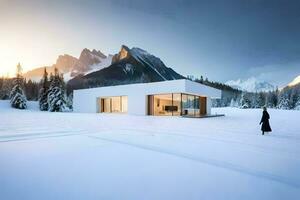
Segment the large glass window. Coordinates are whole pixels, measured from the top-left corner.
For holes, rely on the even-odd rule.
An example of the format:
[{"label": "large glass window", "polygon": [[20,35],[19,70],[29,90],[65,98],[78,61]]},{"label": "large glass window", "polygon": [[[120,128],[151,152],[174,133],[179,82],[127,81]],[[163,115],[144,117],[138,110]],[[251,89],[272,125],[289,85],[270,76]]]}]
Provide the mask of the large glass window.
[{"label": "large glass window", "polygon": [[195,113],[195,96],[193,95],[182,94],[182,114],[185,115],[194,115]]},{"label": "large glass window", "polygon": [[126,96],[121,96],[121,112],[126,113],[128,112],[128,97]]},{"label": "large glass window", "polygon": [[186,94],[182,94],[182,115],[188,115],[188,99]]},{"label": "large glass window", "polygon": [[111,112],[121,112],[121,97],[111,97]]},{"label": "large glass window", "polygon": [[181,94],[179,93],[174,93],[173,96],[173,115],[177,115],[177,116],[181,115]]},{"label": "large glass window", "polygon": [[160,95],[154,95],[154,115],[172,115],[172,94],[162,94]]},{"label": "large glass window", "polygon": [[149,95],[148,98],[148,111],[149,115],[182,115],[195,116],[206,113],[206,109],[203,113],[200,108],[200,104],[203,105],[202,101],[201,103],[200,101],[204,99],[203,98],[199,96],[186,94],[178,93],[173,93],[169,94]]},{"label": "large glass window", "polygon": [[199,116],[200,114],[200,97],[199,96],[195,96],[194,103],[194,115]]},{"label": "large glass window", "polygon": [[128,103],[127,96],[118,96],[114,97],[109,97],[101,98],[101,112],[110,113],[123,113],[127,112],[127,105]]}]

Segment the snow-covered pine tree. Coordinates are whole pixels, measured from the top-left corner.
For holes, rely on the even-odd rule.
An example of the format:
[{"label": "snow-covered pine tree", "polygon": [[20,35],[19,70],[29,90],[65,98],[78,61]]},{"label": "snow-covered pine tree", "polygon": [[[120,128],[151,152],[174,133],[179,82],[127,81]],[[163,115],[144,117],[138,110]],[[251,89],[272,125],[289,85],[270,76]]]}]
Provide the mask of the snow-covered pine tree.
[{"label": "snow-covered pine tree", "polygon": [[16,78],[15,78],[13,87],[10,93],[10,103],[12,107],[19,109],[26,109],[27,107],[27,100],[25,95],[24,94],[23,88],[24,80],[22,76],[22,68],[19,62],[17,66],[17,71]]},{"label": "snow-covered pine tree", "polygon": [[73,93],[70,93],[68,97],[67,98],[66,105],[68,108],[68,109],[72,111],[73,109]]},{"label": "snow-covered pine tree", "polygon": [[261,92],[259,92],[258,95],[257,99],[258,97],[258,108],[263,108],[261,107],[266,106],[266,97],[265,93]]},{"label": "snow-covered pine tree", "polygon": [[235,102],[233,98],[232,98],[230,102],[230,107],[235,107]]},{"label": "snow-covered pine tree", "polygon": [[268,92],[267,95],[267,106],[271,108],[276,108],[278,103],[278,91],[271,91],[273,92]]},{"label": "snow-covered pine tree", "polygon": [[0,92],[0,99],[6,100],[10,98],[10,93],[12,88],[14,84],[14,80],[13,82],[12,79],[6,78],[1,79],[3,80],[2,85]]},{"label": "snow-covered pine tree", "polygon": [[253,93],[249,93],[249,95],[251,99],[251,108],[259,108],[260,106],[259,107],[260,103],[259,100],[259,96],[257,92]]},{"label": "snow-covered pine tree", "polygon": [[244,95],[244,91],[241,95],[240,102],[240,108],[243,108],[244,103],[245,105]]},{"label": "snow-covered pine tree", "polygon": [[251,104],[250,100],[248,96],[245,92],[243,92],[240,100],[240,108],[246,109],[247,108],[251,108]]},{"label": "snow-covered pine tree", "polygon": [[41,84],[42,86],[39,92],[39,107],[41,111],[48,111],[49,107],[48,100],[49,87],[48,74],[46,69],[45,67],[43,77],[41,81]]},{"label": "snow-covered pine tree", "polygon": [[290,109],[294,109],[295,108],[298,101],[298,99],[299,93],[298,95],[297,90],[298,89],[294,88],[291,90],[291,94],[289,99],[289,103]]},{"label": "snow-covered pine tree", "polygon": [[221,99],[212,99],[212,107],[221,107]]},{"label": "snow-covered pine tree", "polygon": [[50,78],[50,84],[48,96],[48,101],[49,109],[47,109],[51,112],[61,112],[65,110],[66,101],[65,98],[65,86],[62,74],[60,77],[58,70],[55,67],[54,75],[51,75]]},{"label": "snow-covered pine tree", "polygon": [[288,97],[287,93],[284,93],[280,95],[277,107],[279,109],[290,109],[289,97]]},{"label": "snow-covered pine tree", "polygon": [[239,107],[239,99],[236,99],[232,98],[230,102],[230,105],[228,106],[233,107]]},{"label": "snow-covered pine tree", "polygon": [[294,109],[296,110],[300,110],[300,97],[299,95],[298,100],[296,104]]}]

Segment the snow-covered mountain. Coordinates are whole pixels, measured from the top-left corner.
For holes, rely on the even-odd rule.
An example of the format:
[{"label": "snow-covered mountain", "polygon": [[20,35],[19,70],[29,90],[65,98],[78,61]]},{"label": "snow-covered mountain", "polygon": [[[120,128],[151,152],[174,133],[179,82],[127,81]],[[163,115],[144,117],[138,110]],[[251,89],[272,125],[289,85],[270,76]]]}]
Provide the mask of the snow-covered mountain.
[{"label": "snow-covered mountain", "polygon": [[225,84],[229,85],[232,87],[236,88],[240,90],[251,92],[271,91],[275,89],[275,87],[271,84],[265,81],[261,81],[254,77],[252,77],[245,80],[237,79],[239,80],[231,80],[226,82]]},{"label": "snow-covered mountain", "polygon": [[99,70],[111,65],[112,59],[112,55],[105,56],[101,51],[94,50],[90,50],[85,48],[82,51],[79,58],[78,58],[65,54],[58,57],[54,65],[50,66],[40,67],[27,72],[23,75],[26,79],[30,79],[35,81],[39,81],[42,77],[45,67],[47,68],[48,73],[53,73],[55,67],[62,73],[64,74],[64,79],[67,81],[73,78],[78,75],[85,75],[92,72]]},{"label": "snow-covered mountain", "polygon": [[300,75],[296,77],[293,81],[288,84],[288,86],[292,87],[290,86],[296,86],[294,85],[300,84]]},{"label": "snow-covered mountain", "polygon": [[142,70],[142,75],[148,75],[148,78],[151,79],[153,78],[157,80],[154,81],[163,80],[172,80],[180,78],[182,78],[182,76],[175,72],[173,69],[166,67],[164,63],[157,57],[140,48],[134,47],[131,49],[124,45],[122,45],[120,52],[114,56],[112,61],[112,65],[116,65],[123,68],[125,71],[125,73],[129,71],[133,72],[135,71]]},{"label": "snow-covered mountain", "polygon": [[177,73],[171,68],[168,67],[157,57],[140,48],[133,48],[131,49],[124,45],[123,45],[119,53],[114,55],[112,59],[112,64],[108,67],[88,74],[84,76],[78,76],[71,80],[67,83],[74,89],[89,87],[93,87],[106,85],[127,84],[129,83],[148,82],[171,80],[185,78]]},{"label": "snow-covered mountain", "polygon": [[[86,48],[81,52],[78,62],[76,62],[72,69],[71,73],[71,77],[75,77],[77,75],[81,74],[85,74],[89,73],[94,70],[99,70],[103,68],[99,66],[102,66],[103,61],[105,61],[107,57],[101,52],[94,49],[95,50],[90,51],[90,50]],[[111,64],[111,59],[109,59],[110,61],[107,66]]]}]

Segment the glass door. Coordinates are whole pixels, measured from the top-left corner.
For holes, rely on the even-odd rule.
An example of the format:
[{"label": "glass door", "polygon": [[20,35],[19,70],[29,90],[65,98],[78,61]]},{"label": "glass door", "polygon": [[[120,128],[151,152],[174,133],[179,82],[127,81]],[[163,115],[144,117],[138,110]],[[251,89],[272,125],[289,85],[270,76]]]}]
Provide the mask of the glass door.
[{"label": "glass door", "polygon": [[191,116],[201,115],[200,114],[200,101],[199,96],[192,95],[186,94],[182,94],[182,115]]}]

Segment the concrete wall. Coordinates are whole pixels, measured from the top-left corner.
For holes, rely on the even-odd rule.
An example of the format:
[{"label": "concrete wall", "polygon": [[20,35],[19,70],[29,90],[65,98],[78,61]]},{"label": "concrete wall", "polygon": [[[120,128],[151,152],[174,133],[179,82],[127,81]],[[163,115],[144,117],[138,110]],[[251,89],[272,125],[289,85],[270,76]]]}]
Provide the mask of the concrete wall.
[{"label": "concrete wall", "polygon": [[[159,82],[147,83],[134,84],[115,86],[104,87],[94,88],[88,89],[76,90],[74,92],[73,104],[74,112],[81,112],[94,113],[98,112],[100,105],[97,105],[97,100],[99,97],[118,96],[128,96],[128,114],[145,115],[147,114],[147,95],[155,94],[176,93],[187,93],[199,95],[204,96],[208,96],[221,97],[221,91],[187,80],[182,79],[180,80],[176,80]],[[207,112],[210,112],[210,100],[207,104]]]},{"label": "concrete wall", "polygon": [[199,83],[194,82],[187,80],[185,84],[185,92],[189,94],[193,94],[201,96],[205,96],[215,98],[221,98],[221,90],[216,89]]}]

